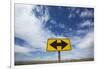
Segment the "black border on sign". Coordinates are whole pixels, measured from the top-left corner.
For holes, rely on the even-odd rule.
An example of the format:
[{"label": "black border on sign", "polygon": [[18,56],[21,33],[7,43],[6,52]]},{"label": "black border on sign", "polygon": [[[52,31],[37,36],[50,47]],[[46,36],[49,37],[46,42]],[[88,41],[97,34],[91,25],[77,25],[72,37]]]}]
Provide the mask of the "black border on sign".
[{"label": "black border on sign", "polygon": [[64,51],[68,51],[72,50],[72,48],[71,42],[69,38],[48,38],[47,43],[46,52],[58,52],[58,49],[57,51],[53,50],[49,51],[48,48],[48,40],[53,39],[61,39],[59,40],[64,39],[68,39],[70,44],[70,48],[71,47],[69,50],[61,50]]}]

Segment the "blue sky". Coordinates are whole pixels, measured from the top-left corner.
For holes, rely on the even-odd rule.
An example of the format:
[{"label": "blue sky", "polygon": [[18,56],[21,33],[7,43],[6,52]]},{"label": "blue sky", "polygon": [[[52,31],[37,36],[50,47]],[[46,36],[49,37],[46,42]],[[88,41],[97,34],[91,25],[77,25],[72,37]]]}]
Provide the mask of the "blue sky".
[{"label": "blue sky", "polygon": [[72,50],[71,51],[67,51],[61,52],[62,61],[63,60],[79,59],[86,58],[93,58],[94,56],[94,49],[93,51],[94,45],[94,10],[93,8],[77,7],[52,6],[42,5],[35,5],[19,4],[15,4],[15,40],[15,60],[18,61],[29,61],[34,60],[32,61],[47,60],[57,60],[57,52],[46,52],[46,46],[48,37],[49,38],[57,38],[66,37],[70,38],[72,46]]}]

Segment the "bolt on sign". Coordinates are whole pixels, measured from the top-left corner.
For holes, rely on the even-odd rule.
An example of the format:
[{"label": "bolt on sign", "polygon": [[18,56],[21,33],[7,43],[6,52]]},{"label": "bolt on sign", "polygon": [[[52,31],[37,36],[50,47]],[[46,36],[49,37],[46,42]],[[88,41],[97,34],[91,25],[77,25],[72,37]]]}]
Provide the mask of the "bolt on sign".
[{"label": "bolt on sign", "polygon": [[71,43],[69,38],[50,38],[49,40],[48,38],[47,45],[47,51],[49,52],[52,51],[50,52],[55,51],[68,51],[72,49],[71,47]]}]

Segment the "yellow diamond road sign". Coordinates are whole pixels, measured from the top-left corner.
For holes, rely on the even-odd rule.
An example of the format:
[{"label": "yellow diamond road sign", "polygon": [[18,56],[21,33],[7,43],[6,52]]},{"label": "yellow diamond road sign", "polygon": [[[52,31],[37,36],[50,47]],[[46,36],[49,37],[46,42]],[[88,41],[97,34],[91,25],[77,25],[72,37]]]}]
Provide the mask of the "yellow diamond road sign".
[{"label": "yellow diamond road sign", "polygon": [[49,40],[48,38],[47,45],[47,51],[68,51],[72,49],[71,46],[71,44],[70,39],[66,38],[50,38]]}]

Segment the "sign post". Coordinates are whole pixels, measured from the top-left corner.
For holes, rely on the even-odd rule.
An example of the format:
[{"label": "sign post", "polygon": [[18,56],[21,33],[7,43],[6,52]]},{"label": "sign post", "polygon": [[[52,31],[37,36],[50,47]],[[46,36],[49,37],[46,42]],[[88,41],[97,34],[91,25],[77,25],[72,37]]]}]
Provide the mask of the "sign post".
[{"label": "sign post", "polygon": [[61,60],[60,51],[58,51],[58,61],[60,64]]},{"label": "sign post", "polygon": [[47,52],[58,52],[58,61],[60,64],[61,60],[61,51],[68,51],[72,49],[71,46],[70,39],[66,38],[50,38],[49,40],[48,38],[47,45],[47,50],[46,48]]}]

